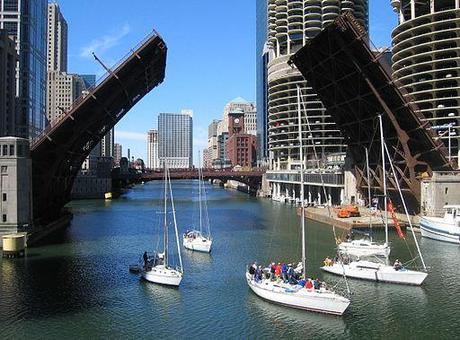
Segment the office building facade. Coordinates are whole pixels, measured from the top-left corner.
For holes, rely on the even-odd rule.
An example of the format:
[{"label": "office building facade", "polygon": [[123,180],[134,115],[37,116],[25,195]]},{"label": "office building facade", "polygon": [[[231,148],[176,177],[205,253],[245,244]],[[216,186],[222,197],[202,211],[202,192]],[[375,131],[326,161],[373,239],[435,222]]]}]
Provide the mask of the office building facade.
[{"label": "office building facade", "polygon": [[256,158],[256,136],[245,132],[245,115],[242,109],[235,109],[229,113],[229,126],[228,139],[226,142],[226,151],[227,157],[230,162],[231,166],[251,167],[254,165]]},{"label": "office building facade", "polygon": [[77,98],[81,96],[85,88],[85,85],[82,79],[77,75],[59,71],[48,71],[47,74],[47,115],[48,121],[52,124],[53,121],[58,119],[70,109]]},{"label": "office building facade", "polygon": [[393,54],[392,61],[393,77],[401,87],[407,91],[409,97],[418,107],[423,115],[434,127],[450,152],[450,157],[452,161],[458,164],[460,150],[459,146],[460,138],[460,66],[459,57],[460,47],[458,42],[460,38],[460,0],[432,0],[420,1],[402,0],[390,2],[399,19],[399,25],[392,31]]},{"label": "office building facade", "polygon": [[114,143],[114,166],[118,166],[120,165],[120,161],[122,156],[122,145],[118,143]]},{"label": "office building facade", "polygon": [[158,151],[159,147],[158,130],[154,129],[152,129],[148,131],[147,136],[147,168],[152,169],[156,169],[160,168],[159,161],[159,156]]},{"label": "office building facade", "polygon": [[170,168],[189,168],[193,166],[193,133],[192,114],[190,110],[179,113],[160,113],[158,119],[159,153],[160,167],[164,167],[165,163]]},{"label": "office building facade", "polygon": [[2,14],[0,18],[0,29],[5,29],[15,42],[19,58],[16,75],[16,95],[18,99],[16,110],[16,135],[22,137],[33,138],[42,132],[46,124],[46,59],[47,0],[0,0],[0,10]]},{"label": "office building facade", "polygon": [[16,132],[15,118],[16,102],[16,66],[18,58],[14,41],[10,39],[6,31],[4,30],[0,30],[0,137],[7,136],[14,136]]}]

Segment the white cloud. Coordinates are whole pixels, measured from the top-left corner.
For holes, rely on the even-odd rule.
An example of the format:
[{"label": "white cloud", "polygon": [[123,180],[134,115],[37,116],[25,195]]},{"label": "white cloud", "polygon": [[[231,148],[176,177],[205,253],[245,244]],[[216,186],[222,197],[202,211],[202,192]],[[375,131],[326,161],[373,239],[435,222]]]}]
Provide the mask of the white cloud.
[{"label": "white cloud", "polygon": [[118,139],[130,140],[141,141],[146,141],[146,137],[147,138],[145,133],[132,132],[128,131],[115,130],[115,137]]},{"label": "white cloud", "polygon": [[123,37],[125,37],[131,30],[130,26],[127,23],[122,26],[121,31],[106,35],[100,38],[92,40],[90,44],[80,49],[80,56],[86,58],[92,57],[93,51],[96,55],[100,55],[112,47],[117,45]]}]

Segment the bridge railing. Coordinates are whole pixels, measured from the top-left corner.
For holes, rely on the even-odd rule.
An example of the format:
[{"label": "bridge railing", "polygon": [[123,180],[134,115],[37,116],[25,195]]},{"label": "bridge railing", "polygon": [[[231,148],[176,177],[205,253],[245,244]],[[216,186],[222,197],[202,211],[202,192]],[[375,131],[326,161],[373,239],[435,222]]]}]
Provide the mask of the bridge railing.
[{"label": "bridge railing", "polygon": [[127,53],[121,58],[106,72],[96,80],[95,84],[85,89],[86,93],[83,94],[78,97],[65,112],[53,119],[49,123],[41,133],[35,136],[32,140],[31,145],[32,149],[36,143],[46,136],[57,126],[69,116],[73,110],[81,104],[86,98],[91,96],[97,90],[99,86],[107,80],[110,76],[113,73],[131,57],[135,51],[145,44],[148,41],[155,37],[160,36],[160,34],[154,29],[138,43]]}]

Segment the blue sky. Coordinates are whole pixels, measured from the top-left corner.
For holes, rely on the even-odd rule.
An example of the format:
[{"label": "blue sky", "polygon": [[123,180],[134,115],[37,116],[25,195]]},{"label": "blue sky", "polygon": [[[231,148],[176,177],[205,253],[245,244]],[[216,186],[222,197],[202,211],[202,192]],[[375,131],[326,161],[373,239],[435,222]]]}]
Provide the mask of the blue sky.
[{"label": "blue sky", "polygon": [[[130,2],[117,0],[60,0],[59,4],[69,26],[69,60],[68,71],[74,73],[103,75],[103,69],[90,57],[93,50],[107,66],[114,64],[149,33],[154,27],[161,35],[169,47],[165,82],[146,96],[116,125],[115,140],[123,145],[123,152],[126,156],[127,148],[131,148],[131,155],[146,159],[146,131],[157,126],[157,116],[159,112],[177,112],[185,108],[194,110],[194,152],[196,161],[197,151],[206,147],[208,125],[212,119],[221,117],[224,105],[233,98],[240,96],[250,101],[255,101],[255,0],[134,0]],[[370,0],[370,24],[371,38],[376,46],[389,46],[391,31],[397,20],[387,0]]]}]

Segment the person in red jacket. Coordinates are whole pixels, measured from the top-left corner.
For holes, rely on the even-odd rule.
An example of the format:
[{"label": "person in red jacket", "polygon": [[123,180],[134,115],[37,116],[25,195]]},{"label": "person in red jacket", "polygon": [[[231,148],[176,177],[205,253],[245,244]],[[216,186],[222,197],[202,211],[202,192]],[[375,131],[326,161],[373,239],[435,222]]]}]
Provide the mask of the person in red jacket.
[{"label": "person in red jacket", "polygon": [[306,290],[307,289],[311,289],[313,288],[313,284],[311,280],[309,278],[305,285]]},{"label": "person in red jacket", "polygon": [[276,277],[280,277],[281,275],[281,267],[280,263],[278,263],[275,268],[275,275]]}]

